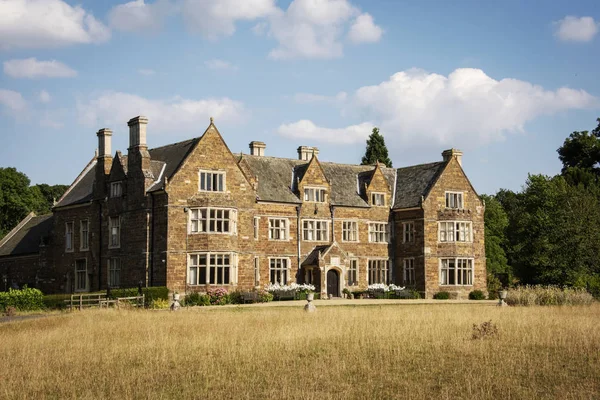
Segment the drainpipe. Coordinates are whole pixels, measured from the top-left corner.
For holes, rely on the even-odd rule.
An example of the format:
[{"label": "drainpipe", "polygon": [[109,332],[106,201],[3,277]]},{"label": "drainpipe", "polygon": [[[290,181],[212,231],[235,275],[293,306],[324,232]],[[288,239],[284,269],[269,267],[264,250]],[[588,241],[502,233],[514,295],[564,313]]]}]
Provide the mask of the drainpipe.
[{"label": "drainpipe", "polygon": [[98,262],[98,290],[101,290],[102,284],[102,267],[103,269],[102,260],[102,235],[103,231],[102,220],[102,200],[99,200],[98,203],[98,219],[99,227],[98,231],[99,235],[99,239]]},{"label": "drainpipe", "polygon": [[296,280],[298,281],[301,271],[301,223],[300,219],[301,209],[302,205],[298,205],[296,208],[297,214],[297,271]]},{"label": "drainpipe", "polygon": [[154,195],[155,194],[151,193],[151,223],[150,227],[151,231],[150,248],[150,266],[149,277],[147,277],[147,282],[149,282],[149,286],[154,286],[154,270],[153,266],[154,252],[154,235],[155,227],[154,223],[155,217]]},{"label": "drainpipe", "polygon": [[331,242],[332,244],[335,240],[334,230],[335,222],[335,207],[334,205],[330,205],[331,219],[332,223],[331,232]]}]

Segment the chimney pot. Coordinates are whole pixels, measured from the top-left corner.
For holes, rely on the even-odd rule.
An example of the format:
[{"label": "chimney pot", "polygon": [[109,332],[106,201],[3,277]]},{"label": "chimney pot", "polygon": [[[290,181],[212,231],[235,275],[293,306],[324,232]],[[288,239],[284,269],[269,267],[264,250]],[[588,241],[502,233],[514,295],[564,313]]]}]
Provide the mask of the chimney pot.
[{"label": "chimney pot", "polygon": [[143,116],[138,116],[131,119],[128,122],[130,137],[130,148],[141,147],[147,147],[146,137],[148,118]]},{"label": "chimney pot", "polygon": [[314,154],[315,158],[319,153],[319,151],[317,147],[304,146],[301,146],[297,148],[299,160],[310,161],[310,160]]},{"label": "chimney pot", "polygon": [[104,128],[97,131],[98,141],[98,157],[111,157],[111,142],[112,132],[109,128]]},{"label": "chimney pot", "polygon": [[257,141],[253,141],[249,144],[251,155],[256,156],[264,156],[265,154],[266,144],[263,142]]},{"label": "chimney pot", "polygon": [[457,149],[451,148],[452,149],[444,150],[442,153],[443,161],[446,162],[450,161],[452,158],[456,158],[456,159],[460,166],[462,166],[462,160],[463,152]]}]

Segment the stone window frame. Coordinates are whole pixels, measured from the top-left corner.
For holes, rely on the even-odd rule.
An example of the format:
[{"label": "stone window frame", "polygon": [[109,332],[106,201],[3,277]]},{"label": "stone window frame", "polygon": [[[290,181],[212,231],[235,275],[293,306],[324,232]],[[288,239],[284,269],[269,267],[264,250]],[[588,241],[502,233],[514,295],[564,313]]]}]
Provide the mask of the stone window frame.
[{"label": "stone window frame", "polygon": [[110,198],[119,198],[123,196],[123,186],[122,181],[114,181],[116,182],[111,182],[110,187]]},{"label": "stone window frame", "polygon": [[[440,286],[473,286],[474,278],[475,261],[473,257],[439,257],[439,282]],[[460,267],[458,262],[466,262],[467,266]],[[451,283],[451,270],[454,277],[453,283]],[[466,277],[467,283],[458,283],[459,281],[464,281]],[[453,269],[450,265],[451,260],[454,264]],[[447,261],[447,267],[444,266],[444,261]],[[466,274],[460,273],[462,272],[460,271],[468,273]]]},{"label": "stone window frame", "polygon": [[[370,198],[371,202],[370,204],[373,206],[378,207],[385,207],[386,205],[386,193],[384,192],[371,192]],[[376,200],[375,200],[378,196],[382,200],[381,204],[377,204]]]},{"label": "stone window frame", "polygon": [[350,287],[359,285],[359,258],[355,257],[351,257],[349,261],[346,273],[346,286]]},{"label": "stone window frame", "polygon": [[[473,236],[472,221],[461,221],[449,220],[447,221],[438,221],[438,242],[441,243],[473,243]],[[448,229],[448,225],[450,225],[451,223],[452,229]],[[460,229],[462,224],[464,224],[464,229]],[[461,234],[464,238],[464,240],[460,240]],[[446,225],[444,230],[443,225]]]},{"label": "stone window frame", "polygon": [[[286,286],[291,279],[291,259],[288,257],[268,257],[269,267],[269,282],[272,284],[278,283]],[[279,279],[274,279],[273,271],[278,271],[282,271],[278,274],[275,272],[275,276],[279,275]],[[277,264],[278,262],[282,264],[285,263],[285,267],[279,266]],[[275,262],[275,268],[273,268],[273,262]],[[285,279],[284,281],[280,278],[284,277]]]},{"label": "stone window frame", "polygon": [[[268,217],[269,224],[268,227],[268,241],[290,241],[290,223],[289,218],[285,217]],[[274,221],[284,222],[284,227],[282,228],[281,226],[277,227],[271,226]],[[284,238],[273,238],[273,233],[277,232],[277,231],[281,234],[282,231]]]},{"label": "stone window frame", "polygon": [[[445,208],[448,209],[464,209],[464,192],[462,191],[455,191],[451,190],[449,191],[445,191]],[[451,207],[451,203],[457,201],[458,201],[459,205],[457,206]],[[453,196],[455,196],[456,194],[456,199],[457,200],[453,201]]]},{"label": "stone window frame", "polygon": [[260,258],[257,256],[255,256],[254,259],[254,276],[255,288],[259,288],[260,286]]},{"label": "stone window frame", "polygon": [[[387,285],[390,280],[390,262],[389,258],[376,257],[372,257],[367,259],[367,273],[368,285],[376,283],[382,283]],[[384,276],[384,280],[385,281],[381,282],[381,277]],[[383,269],[381,263],[384,262],[385,264]],[[375,271],[373,271],[373,266],[375,266]],[[378,277],[380,279],[371,279]]]},{"label": "stone window frame", "polygon": [[[186,279],[187,285],[196,287],[207,286],[231,286],[237,284],[238,262],[238,255],[236,252],[224,251],[201,251],[199,252],[189,252],[187,255]],[[191,281],[192,276],[191,271],[194,267],[196,270],[196,283]],[[204,282],[200,282],[201,274],[201,268],[205,268],[204,275]],[[224,283],[226,275],[225,267],[229,269],[228,273],[229,283]],[[201,256],[205,256],[206,264],[200,264]],[[229,264],[224,264],[225,256],[229,256]],[[197,264],[192,264],[192,261],[195,256]],[[222,258],[222,264],[218,264],[218,258]],[[215,257],[214,264],[211,263],[213,255]],[[211,283],[211,277],[215,278],[213,283]],[[219,274],[219,266],[223,269]],[[221,283],[219,283],[219,276],[220,274]]]},{"label": "stone window frame", "polygon": [[[89,290],[89,286],[88,265],[87,258],[79,258],[75,260],[74,271],[74,280],[73,284],[74,292],[86,292]],[[85,269],[78,269],[80,261],[84,261]],[[81,275],[84,279],[84,286],[80,288],[80,283]]]},{"label": "stone window frame", "polygon": [[[120,236],[122,231],[121,227],[122,221],[120,216],[109,216],[108,227],[108,249],[115,249],[120,248],[121,243]],[[117,242],[118,243],[114,244],[113,239],[113,228],[117,227]],[[118,221],[117,226],[113,225],[113,221]]]},{"label": "stone window frame", "polygon": [[[352,243],[356,243],[360,242],[359,231],[359,221],[355,219],[349,219],[347,220],[342,220],[342,234],[341,241],[343,242]],[[354,240],[350,240],[344,239],[344,235],[347,233],[351,233],[354,231],[356,239]],[[348,223],[350,224],[354,224],[355,228],[355,230],[347,229],[344,225]]]},{"label": "stone window frame", "polygon": [[415,241],[415,225],[414,221],[405,221],[407,222],[402,222],[403,229],[402,230],[403,234],[402,235],[402,243],[414,243]]},{"label": "stone window frame", "polygon": [[74,221],[67,221],[69,222],[65,222],[65,252],[69,253],[73,252],[75,247],[74,244]]},{"label": "stone window frame", "polygon": [[[329,241],[329,229],[330,229],[329,225],[330,221],[323,219],[301,219],[302,227],[302,241],[309,242],[320,242]],[[325,231],[322,235],[322,239],[316,239],[318,232],[322,232],[323,230],[317,228],[317,223],[325,223]],[[310,222],[314,223],[313,227],[309,228],[305,227],[305,223],[310,223]],[[307,239],[307,233],[312,232],[313,239]]]},{"label": "stone window frame", "polygon": [[[80,221],[80,251],[88,251],[89,249],[89,244],[90,232],[89,227],[90,227],[88,219],[84,219]],[[84,231],[84,222],[86,226],[86,228]],[[88,245],[84,247],[84,244]],[[84,234],[85,231],[85,235]]]},{"label": "stone window frame", "polygon": [[[227,189],[226,180],[226,171],[222,170],[210,170],[200,169],[198,172],[198,191],[206,193],[225,193]],[[214,183],[217,183],[217,186],[221,186],[220,189],[222,190],[214,190]],[[217,182],[213,182],[214,178],[213,175],[217,176],[217,178]],[[207,184],[210,180],[210,189],[207,189]],[[203,189],[202,185],[203,181],[205,184]],[[204,174],[204,180],[202,179]],[[223,177],[220,180],[219,177]]]},{"label": "stone window frame", "polygon": [[[326,187],[322,186],[305,186],[303,189],[303,201],[307,203],[325,203],[327,200],[327,191]],[[321,193],[321,200],[316,200],[317,196],[317,193]],[[307,194],[312,192],[313,193],[312,198],[315,200],[306,199],[312,197]]]},{"label": "stone window frame", "polygon": [[260,226],[260,221],[261,217],[259,216],[255,216],[253,219],[253,230],[254,240],[259,240]]},{"label": "stone window frame", "polygon": [[112,257],[107,260],[108,266],[108,286],[112,288],[116,288],[120,287],[121,275],[121,259],[116,257]]},{"label": "stone window frame", "polygon": [[[192,207],[188,209],[188,214],[187,221],[188,219],[187,233],[191,235],[202,234],[229,235],[233,236],[237,235],[238,210],[234,208],[220,207]],[[215,222],[214,224],[215,229],[220,221],[222,227],[226,221],[229,230],[220,232],[218,231],[209,231],[212,218]],[[217,216],[218,211],[224,212],[225,211],[229,212],[228,218]],[[196,231],[193,230],[194,225],[194,221],[199,221],[197,224]],[[211,211],[215,210],[215,217],[211,217]],[[203,221],[204,230],[200,230],[201,225],[201,221]],[[202,218],[202,211],[205,211],[205,218]],[[194,213],[197,213],[197,218],[194,218]]]},{"label": "stone window frame", "polygon": [[403,281],[404,285],[415,285],[416,281],[415,274],[415,267],[414,263],[415,259],[414,257],[403,258]]},{"label": "stone window frame", "polygon": [[[368,226],[368,237],[369,243],[373,243],[388,244],[389,242],[389,222],[373,221],[369,221]],[[380,227],[383,226],[383,229]]]}]

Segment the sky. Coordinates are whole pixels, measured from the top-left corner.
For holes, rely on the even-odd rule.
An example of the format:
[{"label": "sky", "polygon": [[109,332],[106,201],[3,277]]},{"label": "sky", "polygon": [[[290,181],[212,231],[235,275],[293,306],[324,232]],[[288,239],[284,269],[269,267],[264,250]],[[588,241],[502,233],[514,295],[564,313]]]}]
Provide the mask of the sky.
[{"label": "sky", "polygon": [[440,160],[442,150],[454,147],[463,150],[463,167],[478,193],[494,194],[499,189],[521,190],[529,173],[552,175],[561,172],[556,150],[571,132],[593,129],[600,114],[600,8],[595,1],[518,1],[284,0],[138,0],[134,1],[62,0],[0,0],[0,167],[14,167],[27,175],[33,183],[70,184],[94,155],[97,144],[96,131],[106,127],[113,130],[113,150],[128,151],[128,120],[140,114],[149,117],[147,144],[151,148],[203,135],[211,116],[232,152],[249,152],[248,143],[253,140],[265,141],[267,156],[296,158],[298,145],[319,147],[319,160],[360,164],[366,139],[376,125],[384,136],[395,168]]}]

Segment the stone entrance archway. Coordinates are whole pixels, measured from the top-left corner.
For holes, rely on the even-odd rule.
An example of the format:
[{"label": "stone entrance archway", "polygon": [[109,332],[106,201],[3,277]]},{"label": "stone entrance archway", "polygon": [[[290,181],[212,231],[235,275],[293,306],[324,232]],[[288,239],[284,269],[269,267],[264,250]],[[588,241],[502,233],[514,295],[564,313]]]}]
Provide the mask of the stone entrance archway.
[{"label": "stone entrance archway", "polygon": [[338,271],[334,269],[327,270],[327,294],[329,297],[330,293],[333,297],[340,297],[340,275]]}]

